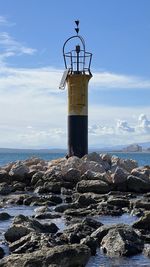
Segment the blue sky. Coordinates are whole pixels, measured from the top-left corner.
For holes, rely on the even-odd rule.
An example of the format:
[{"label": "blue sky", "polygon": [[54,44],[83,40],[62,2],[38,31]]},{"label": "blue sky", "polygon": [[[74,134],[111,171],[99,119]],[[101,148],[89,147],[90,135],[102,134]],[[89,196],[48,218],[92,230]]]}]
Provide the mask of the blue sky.
[{"label": "blue sky", "polygon": [[0,0],[0,147],[40,148],[55,147],[66,147],[67,139],[67,89],[63,92],[58,90],[59,82],[64,69],[62,54],[62,48],[64,41],[74,33],[74,20],[80,19],[80,33],[86,41],[86,49],[93,53],[92,70],[93,76],[89,85],[89,146],[100,146],[125,144],[150,141],[150,62],[149,58],[150,44],[150,0],[88,0],[73,1],[65,0],[61,1],[41,0]]}]

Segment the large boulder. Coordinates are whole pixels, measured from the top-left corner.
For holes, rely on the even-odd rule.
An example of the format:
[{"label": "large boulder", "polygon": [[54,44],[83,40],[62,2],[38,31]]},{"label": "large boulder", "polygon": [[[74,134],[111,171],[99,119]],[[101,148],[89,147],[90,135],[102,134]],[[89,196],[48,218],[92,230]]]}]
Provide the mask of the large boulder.
[{"label": "large boulder", "polygon": [[1,212],[0,215],[0,221],[9,220],[11,217],[8,213],[4,212]]},{"label": "large boulder", "polygon": [[5,233],[5,237],[6,241],[11,242],[13,242],[30,233],[31,231],[32,230],[27,228],[27,227],[20,225],[14,225],[8,229]]},{"label": "large boulder", "polygon": [[137,221],[133,223],[133,227],[139,229],[150,230],[150,211],[145,211],[144,215]]},{"label": "large boulder", "polygon": [[126,227],[124,228],[117,228],[109,230],[108,234],[102,239],[101,244],[102,247],[105,253],[106,253],[110,256],[129,256],[142,252],[144,244],[143,243],[143,242],[136,233],[131,227]]},{"label": "large boulder", "polygon": [[81,175],[79,170],[74,168],[72,168],[68,169],[69,170],[63,172],[62,174],[63,176],[63,180],[69,182],[73,183],[74,184],[75,184],[80,181]]},{"label": "large boulder", "polygon": [[128,191],[139,193],[148,192],[150,191],[150,180],[148,181],[142,179],[136,176],[130,175],[129,175],[127,179],[127,187]]},{"label": "large boulder", "polygon": [[13,242],[28,234],[32,232],[43,233],[55,233],[58,231],[58,227],[53,223],[47,224],[43,224],[38,221],[34,219],[29,218],[28,216],[20,215],[14,218],[12,226],[5,232],[5,239],[10,242]]},{"label": "large boulder", "polygon": [[76,188],[79,193],[83,193],[90,192],[101,194],[102,193],[108,193],[111,189],[110,190],[110,185],[107,185],[109,184],[105,182],[100,180],[83,180],[78,183]]},{"label": "large boulder", "polygon": [[128,172],[131,172],[133,169],[138,167],[138,163],[134,160],[130,159],[124,159],[117,157],[114,156],[111,158],[112,168],[114,164],[115,165],[122,168]]},{"label": "large boulder", "polygon": [[39,186],[33,191],[36,193],[40,194],[47,193],[51,193],[60,194],[61,192],[61,183],[59,182],[45,182],[43,186]]},{"label": "large boulder", "polygon": [[31,253],[30,253],[11,255],[3,259],[0,263],[0,267],[24,266],[41,267],[45,266],[46,267],[52,266],[56,264],[56,266],[63,267],[73,267],[82,266],[84,267],[88,261],[91,255],[90,250],[86,245],[80,244],[75,244],[73,245],[65,245],[57,246],[53,248],[44,248],[35,252]]},{"label": "large boulder", "polygon": [[148,167],[145,166],[144,167],[134,168],[131,172],[131,174],[140,178],[143,180],[147,181],[148,183],[150,180],[150,167],[146,166]]},{"label": "large boulder", "polygon": [[71,168],[80,170],[79,169],[79,167],[82,163],[82,159],[79,158],[75,156],[71,156],[73,157],[69,157],[68,160],[67,160],[62,164],[61,165],[61,169],[62,173],[66,172]]},{"label": "large boulder", "polygon": [[110,180],[108,173],[103,172],[105,173],[96,172],[89,170],[88,170],[81,176],[81,180],[101,180],[105,182],[109,182]]},{"label": "large boulder", "polygon": [[106,171],[102,164],[98,163],[94,161],[84,161],[80,166],[80,170],[82,175],[83,174],[89,170],[93,172],[103,173],[107,172]]},{"label": "large boulder", "polygon": [[111,176],[111,179],[112,183],[117,184],[121,184],[126,182],[127,178],[127,177],[129,174],[128,172],[123,169],[119,167],[117,167],[115,171]]},{"label": "large boulder", "polygon": [[127,199],[121,196],[117,197],[118,196],[114,197],[116,196],[110,196],[107,201],[108,204],[113,206],[122,207],[122,208],[125,207],[129,207],[130,205],[130,201]]},{"label": "large boulder", "polygon": [[18,162],[12,166],[11,171],[10,169],[9,175],[16,180],[23,181],[24,181],[24,179],[27,175],[29,172],[29,168],[21,162],[20,161]]},{"label": "large boulder", "polygon": [[97,163],[102,166],[103,166],[103,167],[105,170],[106,171],[110,169],[110,165],[111,163],[108,159],[108,154],[106,157],[106,153],[104,156],[102,155],[97,154],[99,153],[93,152],[91,153],[90,153],[82,157],[82,160],[85,162],[89,162],[93,161]]}]

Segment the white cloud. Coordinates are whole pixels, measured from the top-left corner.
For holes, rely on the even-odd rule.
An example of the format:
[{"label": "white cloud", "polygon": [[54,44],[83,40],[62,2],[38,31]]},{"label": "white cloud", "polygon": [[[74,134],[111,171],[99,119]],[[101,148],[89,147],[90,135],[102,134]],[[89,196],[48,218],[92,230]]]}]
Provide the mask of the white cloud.
[{"label": "white cloud", "polygon": [[138,122],[138,124],[136,128],[138,132],[143,133],[149,134],[148,133],[150,134],[150,120],[148,120],[147,116],[145,114],[141,114],[139,117]]},{"label": "white cloud", "polygon": [[123,120],[118,120],[117,122],[117,126],[116,126],[119,131],[122,131],[125,132],[123,131],[128,132],[134,132],[134,128],[129,126],[127,121]]},{"label": "white cloud", "polygon": [[9,26],[10,24],[5,16],[0,16],[0,26]]},{"label": "white cloud", "polygon": [[140,77],[133,76],[120,74],[113,73],[107,72],[96,72],[93,74],[93,78],[91,80],[91,85],[98,87],[100,89],[105,89],[103,88],[112,89],[134,89],[141,89],[145,88],[146,89],[150,89],[150,80]]},{"label": "white cloud", "polygon": [[0,47],[1,51],[0,58],[1,61],[0,62],[3,63],[9,58],[7,57],[15,56],[19,56],[24,54],[33,55],[36,51],[37,50],[29,47],[28,47],[21,43],[17,41],[12,37],[11,37],[9,33],[5,32],[0,32]]},{"label": "white cloud", "polygon": [[116,126],[115,124],[109,125],[98,125],[100,124],[94,125],[89,127],[89,137],[91,145],[95,146],[96,144],[102,146],[109,146],[135,143],[136,142],[145,142],[150,141],[150,121],[148,120],[146,115],[141,114],[137,120],[133,120],[131,126],[127,121],[121,120],[117,120],[116,122]]}]

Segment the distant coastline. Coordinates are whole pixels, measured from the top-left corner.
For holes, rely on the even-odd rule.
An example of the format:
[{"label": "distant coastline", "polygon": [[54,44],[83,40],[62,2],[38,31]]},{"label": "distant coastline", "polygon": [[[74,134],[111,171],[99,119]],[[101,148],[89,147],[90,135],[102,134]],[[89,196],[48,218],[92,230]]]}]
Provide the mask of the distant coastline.
[{"label": "distant coastline", "polygon": [[[58,149],[60,148],[52,149],[30,149],[8,148],[0,148],[0,153],[16,153],[20,154],[25,153],[31,154],[35,153],[46,154],[44,153],[51,154],[65,154],[67,153],[67,149]],[[146,153],[150,153],[150,150],[144,149],[141,151],[125,151],[124,149],[114,150],[116,149],[102,148],[97,148],[99,149],[93,148],[89,148],[89,152],[106,153],[124,153],[129,154],[134,153],[136,154],[141,153],[139,154]]]}]

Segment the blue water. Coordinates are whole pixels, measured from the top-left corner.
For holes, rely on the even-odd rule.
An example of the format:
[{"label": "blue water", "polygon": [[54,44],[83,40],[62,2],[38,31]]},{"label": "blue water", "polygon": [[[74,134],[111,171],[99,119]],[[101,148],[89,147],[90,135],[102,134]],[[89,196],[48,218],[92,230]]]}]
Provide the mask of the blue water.
[{"label": "blue water", "polygon": [[[38,157],[45,160],[50,160],[62,157],[66,156],[65,155],[65,153],[41,153],[37,152],[31,153],[24,153],[18,152],[20,153],[0,153],[0,166],[2,166],[10,162],[13,162],[17,160],[24,160],[28,158],[34,157]],[[146,165],[150,165],[150,153],[121,153],[111,152],[110,154],[117,156],[121,158],[128,159],[133,159],[137,161],[140,167],[141,166]]]}]

